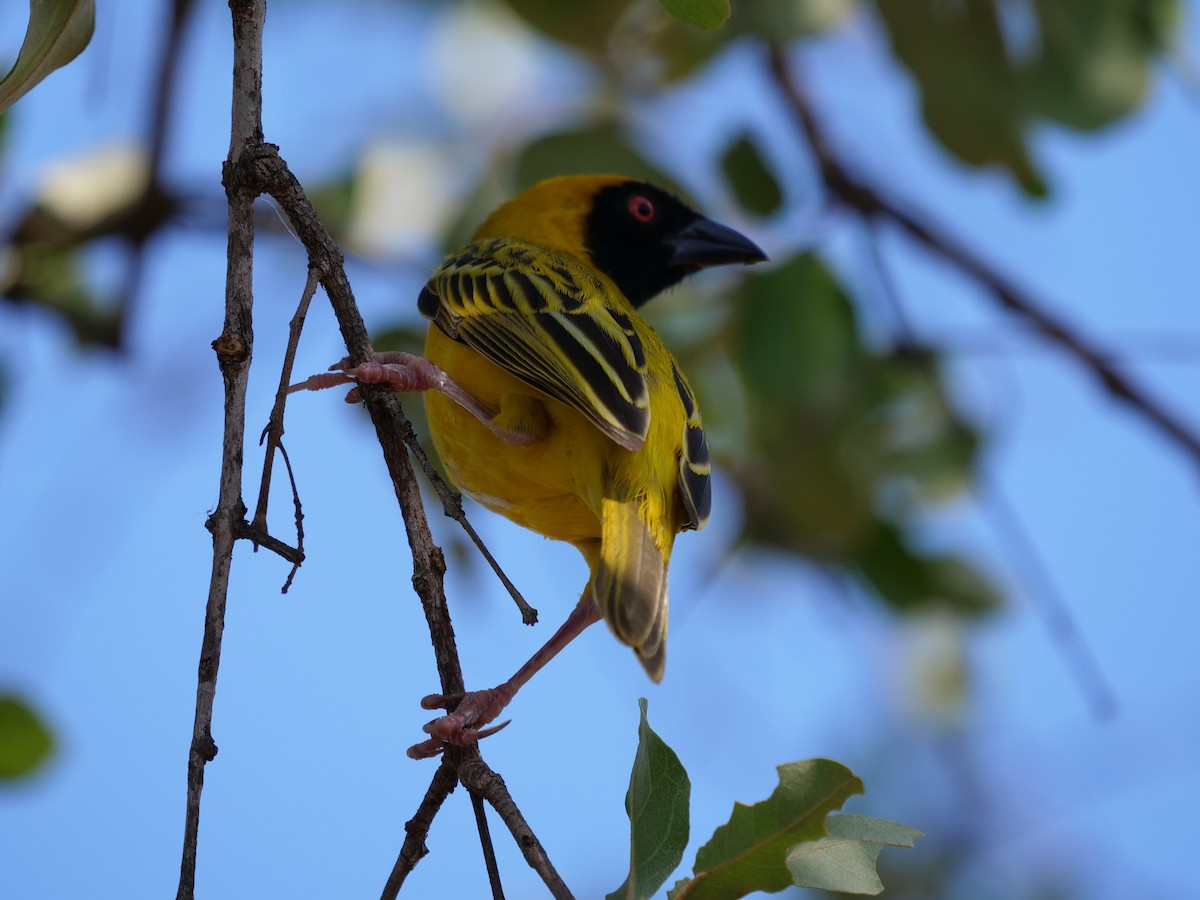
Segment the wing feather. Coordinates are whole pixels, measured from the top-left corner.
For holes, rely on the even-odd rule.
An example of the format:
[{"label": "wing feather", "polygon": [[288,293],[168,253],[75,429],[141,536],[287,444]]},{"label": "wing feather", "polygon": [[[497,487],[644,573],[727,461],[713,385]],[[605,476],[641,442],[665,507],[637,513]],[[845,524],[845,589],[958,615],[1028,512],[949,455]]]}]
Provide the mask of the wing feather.
[{"label": "wing feather", "polygon": [[648,430],[650,415],[645,351],[625,308],[629,305],[613,286],[574,260],[531,245],[499,239],[474,243],[442,265],[422,291],[418,306],[447,336],[466,344],[523,381],[578,410],[619,445],[634,450],[641,448]]},{"label": "wing feather", "polygon": [[688,517],[681,530],[698,530],[704,527],[710,515],[711,503],[711,464],[707,444],[695,398],[677,366],[672,365],[675,385],[684,409],[685,417],[684,433],[679,460],[679,489]]}]

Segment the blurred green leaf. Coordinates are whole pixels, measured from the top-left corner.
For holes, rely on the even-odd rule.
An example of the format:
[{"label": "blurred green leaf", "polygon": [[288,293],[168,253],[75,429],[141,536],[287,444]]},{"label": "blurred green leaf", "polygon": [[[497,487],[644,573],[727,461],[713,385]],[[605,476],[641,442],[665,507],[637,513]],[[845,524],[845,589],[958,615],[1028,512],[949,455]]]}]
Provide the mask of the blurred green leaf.
[{"label": "blurred green leaf", "polygon": [[1044,196],[1048,188],[1028,155],[1024,133],[1028,115],[1018,91],[1018,77],[1009,59],[995,5],[989,0],[964,0],[958,3],[945,3],[938,0],[876,0],[896,57],[907,67],[919,85],[925,122],[937,139],[958,158],[976,167],[995,163],[1008,169],[1029,195]]},{"label": "blurred green leaf", "polygon": [[53,747],[53,737],[36,713],[14,695],[0,695],[0,780],[9,780],[29,775],[46,760]]},{"label": "blurred green leaf", "polygon": [[767,217],[778,211],[783,201],[781,188],[749,134],[744,134],[731,144],[722,156],[721,163],[722,169],[741,206],[748,211],[761,217]]},{"label": "blurred green leaf", "polygon": [[1133,112],[1147,95],[1158,54],[1171,45],[1181,14],[1177,0],[1036,0],[1032,4],[1040,34],[1039,49],[1023,72],[1021,87],[1026,104],[1035,112],[1077,129],[1095,129]]},{"label": "blurred green leaf", "polygon": [[634,150],[615,128],[597,125],[588,128],[554,133],[541,138],[526,146],[519,159],[516,171],[517,188],[522,190],[546,178],[567,174],[616,173],[653,182],[665,189],[682,193],[673,179]]},{"label": "blurred green leaf", "polygon": [[729,27],[738,34],[751,34],[771,41],[786,42],[799,38],[819,34],[843,22],[860,5],[860,0],[754,0],[754,2],[740,2],[735,6]]},{"label": "blurred green leaf", "polygon": [[877,357],[872,379],[865,395],[868,412],[864,421],[873,435],[879,450],[877,473],[880,483],[876,495],[883,508],[899,515],[920,502],[944,500],[960,493],[968,487],[973,477],[979,441],[976,431],[959,417],[950,400],[938,360],[933,354],[899,350]]},{"label": "blurred green leaf", "polygon": [[886,604],[902,611],[939,607],[974,614],[1000,604],[999,594],[985,577],[961,560],[914,551],[908,532],[924,504],[959,494],[971,483],[979,442],[975,431],[954,410],[935,355],[902,349],[877,352],[864,345],[853,304],[831,270],[815,255],[803,253],[774,270],[749,276],[731,322],[730,353],[745,390],[741,400],[724,399],[743,411],[745,427],[740,442],[711,441],[714,454],[734,476],[743,493],[743,540],[853,568]]},{"label": "blurred green leaf", "polygon": [[690,784],[687,774],[674,751],[650,728],[647,718],[647,700],[640,697],[639,745],[636,752],[625,804],[631,825],[630,872],[622,886],[607,896],[607,900],[647,900],[654,895],[679,864],[688,841]]},{"label": "blurred green leaf", "polygon": [[737,313],[733,346],[734,358],[757,400],[792,403],[815,409],[842,403],[864,359],[853,305],[828,268],[814,255],[804,252],[782,266],[749,276]]},{"label": "blurred green leaf", "polygon": [[89,43],[93,33],[95,13],[93,0],[29,0],[30,16],[25,37],[16,62],[12,69],[0,82],[0,111],[5,110],[53,71],[74,59]]},{"label": "blurred green leaf", "polygon": [[310,188],[307,192],[314,209],[335,239],[344,244],[355,208],[355,201],[358,184],[358,176],[356,172],[350,172],[333,180],[319,183]]},{"label": "blurred green leaf", "polygon": [[960,614],[973,615],[993,611],[1004,603],[1002,595],[988,579],[965,560],[945,555],[920,555],[912,549],[907,538],[896,524],[879,521],[867,540],[852,553],[851,565],[886,603],[902,613],[947,608]]},{"label": "blurred green leaf", "polygon": [[630,5],[630,0],[587,0],[583,2],[566,2],[562,0],[506,0],[509,6],[530,25],[550,37],[593,52],[600,52],[604,47],[614,26]]},{"label": "blurred green leaf", "polygon": [[877,895],[885,889],[875,869],[876,858],[884,846],[912,848],[916,838],[924,836],[922,832],[907,826],[885,820],[853,815],[837,815],[826,818],[826,836],[797,845],[788,852],[786,863],[797,886],[846,893]]},{"label": "blurred green leaf", "polygon": [[752,806],[736,803],[730,820],[715,831],[712,838],[697,853],[693,878],[678,881],[668,894],[669,900],[733,900],[755,891],[778,891],[793,883],[785,862],[789,848],[800,842],[814,840],[824,835],[826,815],[841,806],[850,796],[864,791],[863,782],[842,764],[826,759],[813,759],[778,766],[779,784],[769,798]]},{"label": "blurred green leaf", "polygon": [[0,272],[0,287],[5,297],[15,302],[41,307],[58,315],[66,321],[80,344],[113,347],[119,346],[120,314],[113,304],[101,303],[79,275],[80,248],[75,246],[62,247],[36,243],[13,246],[6,271]]},{"label": "blurred green leaf", "polygon": [[745,406],[750,432],[729,466],[742,488],[745,511],[744,537],[753,541],[824,559],[844,558],[875,526],[870,448],[858,445],[859,398],[870,369],[851,302],[828,268],[812,254],[802,254],[775,270],[748,277],[742,301],[736,305],[730,352],[746,386]]},{"label": "blurred green leaf", "polygon": [[389,351],[400,351],[417,354],[422,353],[426,337],[426,328],[422,325],[413,325],[397,324],[375,332],[372,336],[372,347],[376,352]]},{"label": "blurred green leaf", "polygon": [[659,0],[660,4],[674,17],[688,24],[708,30],[718,29],[729,19],[731,10],[729,0]]},{"label": "blurred green leaf", "polygon": [[964,0],[952,4],[935,0],[875,0],[897,58],[910,70],[920,90],[925,121],[936,138],[963,162],[978,166],[994,164],[1007,168],[1030,195],[1043,196],[1048,188],[1029,156],[1027,138],[1040,119],[1050,119],[1072,128],[1091,129],[1113,122],[1135,110],[1146,97],[1158,56],[1173,44],[1181,17],[1179,0],[1033,0],[1026,4],[998,4],[989,0]]}]

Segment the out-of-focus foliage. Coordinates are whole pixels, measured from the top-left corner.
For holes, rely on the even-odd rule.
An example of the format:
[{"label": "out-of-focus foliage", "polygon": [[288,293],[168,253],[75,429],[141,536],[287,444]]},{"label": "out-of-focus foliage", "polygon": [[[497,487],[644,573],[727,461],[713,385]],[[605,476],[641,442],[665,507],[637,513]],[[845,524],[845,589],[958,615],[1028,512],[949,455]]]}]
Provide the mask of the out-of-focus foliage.
[{"label": "out-of-focus foliage", "polygon": [[756,142],[749,134],[743,134],[730,144],[721,159],[721,169],[740,205],[746,210],[760,217],[770,217],[779,211],[783,202],[782,189],[763,158]]},{"label": "out-of-focus foliage", "polygon": [[54,742],[51,733],[35,712],[19,698],[11,695],[0,695],[0,781],[16,779],[32,774],[47,758],[53,749]]},{"label": "out-of-focus foliage", "polygon": [[1028,133],[1044,118],[1078,129],[1098,128],[1130,113],[1145,98],[1156,59],[1168,46],[1180,13],[1177,0],[1034,0],[1028,3],[997,3],[986,0],[947,3],[936,0],[876,0],[897,58],[910,70],[920,89],[925,122],[940,142],[963,161],[973,165],[999,164],[1008,169],[1030,195],[1044,195],[1049,188],[1028,153]]},{"label": "out-of-focus foliage", "polygon": [[720,28],[730,17],[730,7],[729,0],[659,0],[663,7],[679,20],[704,29],[713,30]]},{"label": "out-of-focus foliage", "polygon": [[14,66],[0,82],[0,111],[5,110],[56,69],[68,63],[81,53],[91,40],[94,28],[95,12],[93,0],[30,0],[30,17],[24,41]]},{"label": "out-of-focus foliage", "polygon": [[144,153],[135,148],[106,148],[79,158],[64,161],[48,169],[43,182],[37,186],[30,206],[7,235],[7,253],[0,264],[0,290],[7,301],[38,306],[62,318],[81,345],[117,347],[122,343],[124,298],[104,298],[82,273],[84,255],[98,242],[115,238],[136,246],[147,241],[179,213],[183,201],[149,182],[149,169]]},{"label": "out-of-focus foliage", "polygon": [[553,133],[536,139],[523,148],[516,167],[515,180],[518,189],[524,189],[546,178],[560,175],[605,172],[619,173],[651,181],[679,193],[678,186],[670,174],[646,160],[613,126],[599,124],[591,127]]},{"label": "out-of-focus foliage", "polygon": [[772,271],[748,277],[742,296],[733,304],[729,349],[744,392],[736,406],[747,421],[747,439],[724,444],[723,460],[739,482],[745,506],[744,539],[852,568],[888,603],[901,610],[942,603],[970,613],[991,608],[1000,601],[996,592],[968,561],[920,553],[906,533],[911,519],[924,503],[953,495],[970,483],[978,439],[973,429],[956,414],[947,396],[935,357],[902,349],[875,351],[866,347],[852,302],[831,270],[814,255],[805,253]]}]

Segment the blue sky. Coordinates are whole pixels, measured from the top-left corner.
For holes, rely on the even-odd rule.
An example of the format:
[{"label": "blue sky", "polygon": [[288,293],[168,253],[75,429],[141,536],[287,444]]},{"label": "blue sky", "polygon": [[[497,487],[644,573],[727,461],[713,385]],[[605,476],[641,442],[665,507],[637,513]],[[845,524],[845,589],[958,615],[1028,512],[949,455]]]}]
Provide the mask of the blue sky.
[{"label": "blue sky", "polygon": [[[956,395],[991,437],[984,479],[1016,509],[1119,697],[1119,716],[1096,722],[1031,605],[1039,583],[1007,556],[986,505],[967,498],[932,517],[928,539],[971,550],[1012,589],[1012,608],[965,639],[973,702],[965,721],[935,726],[906,688],[919,664],[958,646],[938,623],[900,625],[811,569],[775,557],[741,556],[709,577],[736,531],[736,497],[718,475],[710,528],[680,538],[672,564],[670,665],[663,685],[651,686],[626,649],[593,628],[527,687],[511,709],[513,723],[484,749],[565,877],[582,898],[617,887],[627,856],[623,799],[636,742],[637,697],[648,696],[651,725],[677,750],[693,781],[691,857],[733,805],[766,797],[782,761],[832,755],[864,776],[869,791],[846,808],[935,831],[959,792],[946,747],[971,764],[987,832],[958,896],[979,897],[983,884],[1013,897],[1035,872],[1066,869],[1087,897],[1185,897],[1200,779],[1200,666],[1197,662],[1200,498],[1193,462],[1103,396],[1088,376],[999,317],[978,290],[890,233],[883,248],[920,335],[951,348]],[[174,890],[182,835],[185,769],[211,549],[203,524],[217,497],[222,389],[210,347],[223,317],[224,235],[198,226],[155,243],[127,356],[77,351],[59,325],[33,310],[0,306],[0,354],[8,381],[0,427],[0,687],[18,689],[46,715],[61,741],[56,760],[33,782],[0,790],[0,849],[9,897],[160,897]],[[279,595],[287,564],[237,546],[214,728],[221,755],[207,768],[197,889],[203,897],[362,896],[379,892],[434,765],[404,758],[428,717],[416,702],[437,684],[398,512],[366,417],[331,394],[298,396],[288,406],[287,441],[304,497],[308,558],[288,596]],[[865,27],[814,44],[799,56],[832,133],[862,169],[890,183],[1114,353],[1195,428],[1200,425],[1198,96],[1166,69],[1144,109],[1098,138],[1044,129],[1033,144],[1056,192],[1050,204],[1028,204],[1001,175],[957,169],[916,124],[914,96]],[[273,4],[267,33],[266,132],[303,180],[346,168],[366,139],[437,136],[450,162],[478,166],[465,139],[510,142],[519,129],[476,108],[448,118],[427,64],[446,35],[444,20],[367,4],[351,18],[314,3]],[[139,137],[160,11],[147,1],[103,7],[92,48],[18,104],[0,171],[0,212],[7,222],[53,160]],[[579,556],[476,508],[468,514],[543,619],[527,630],[496,580],[480,566],[453,566],[447,583],[468,685],[486,687],[506,677],[565,617],[587,576]],[[652,148],[687,169],[699,200],[779,254],[799,236],[831,257],[851,284],[873,290],[861,233],[809,203],[769,229],[740,221],[701,168],[723,122],[740,119],[778,132],[777,109],[717,88],[756,77],[745,52],[719,64],[691,139]],[[217,180],[228,142],[228,15],[223,5],[200,4],[188,44],[169,170],[220,197]],[[249,432],[267,420],[288,321],[306,275],[298,244],[277,236],[258,243],[255,369],[249,396]],[[438,818],[408,896],[485,896],[467,798],[455,795]],[[416,240],[395,263],[350,271],[367,322],[385,324],[410,307],[434,254]],[[526,129],[567,109],[584,76],[549,57],[519,76],[546,87],[546,107],[514,116]],[[319,371],[342,354],[333,320],[319,296],[303,339],[297,372]],[[536,881],[503,834],[496,836],[509,897],[541,896]],[[0,52],[15,53],[24,19],[15,7],[0,12]],[[286,534],[291,514],[277,482],[272,527]],[[262,457],[248,449],[246,495],[253,498]],[[433,516],[440,541],[459,543],[453,524]],[[91,260],[102,279],[121,272],[110,256]],[[1191,20],[1183,43],[1194,56],[1200,36]],[[673,115],[697,108],[687,96],[667,106]],[[348,102],[332,70],[356,86]]]}]

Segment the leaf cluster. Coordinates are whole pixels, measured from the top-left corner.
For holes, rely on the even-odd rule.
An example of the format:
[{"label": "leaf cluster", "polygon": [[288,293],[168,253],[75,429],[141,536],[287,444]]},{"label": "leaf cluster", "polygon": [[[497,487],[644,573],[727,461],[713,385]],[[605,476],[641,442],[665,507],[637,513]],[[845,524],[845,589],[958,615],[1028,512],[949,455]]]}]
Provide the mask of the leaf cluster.
[{"label": "leaf cluster", "polygon": [[[734,900],[756,891],[775,892],[791,885],[860,894],[878,894],[884,889],[875,870],[875,860],[883,846],[911,848],[920,831],[896,823],[862,816],[831,815],[852,796],[863,792],[863,782],[842,764],[826,759],[812,759],[777,766],[779,784],[767,799],[752,805],[736,803],[731,816],[697,852],[691,875],[678,881],[668,892],[668,900]],[[689,838],[689,778],[678,757],[648,724],[646,699],[640,705],[639,741],[626,800],[631,826],[630,869],[625,882],[606,900],[650,900],[680,863]]]}]

